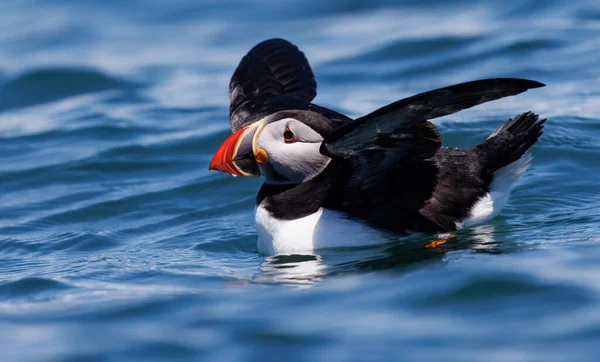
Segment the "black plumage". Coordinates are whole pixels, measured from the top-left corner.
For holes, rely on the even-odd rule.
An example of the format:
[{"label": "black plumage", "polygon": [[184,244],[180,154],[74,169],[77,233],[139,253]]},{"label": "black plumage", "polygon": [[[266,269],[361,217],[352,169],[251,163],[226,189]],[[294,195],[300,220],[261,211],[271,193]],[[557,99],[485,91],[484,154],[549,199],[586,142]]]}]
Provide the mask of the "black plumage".
[{"label": "black plumage", "polygon": [[[397,101],[355,120],[336,112],[310,103],[316,95],[316,83],[311,69],[303,53],[290,43],[280,39],[272,39],[258,45],[242,60],[230,83],[231,107],[231,124],[234,131],[277,112],[279,118],[294,118],[308,125],[324,137],[320,152],[332,160],[319,175],[301,184],[275,185],[264,183],[257,197],[257,203],[262,205],[277,219],[291,220],[314,213],[321,207],[344,212],[349,218],[362,221],[375,228],[398,234],[413,232],[439,232],[455,230],[477,201],[488,193],[496,171],[518,160],[540,137],[545,119],[539,122],[536,114],[527,112],[507,121],[486,140],[476,147],[465,149],[443,149],[441,135],[435,126],[428,120],[453,113],[489,101],[521,93],[529,89],[545,86],[537,81],[508,78],[490,79],[464,83],[423,93]],[[320,117],[311,117],[311,112],[319,113]]]},{"label": "black plumage", "polygon": [[250,50],[242,59],[231,79],[229,87],[230,101],[230,119],[232,131],[236,131],[270,114],[283,110],[309,110],[326,116],[333,122],[338,125],[348,122],[350,118],[334,111],[311,103],[317,93],[317,85],[311,68],[304,54],[294,45],[283,39],[270,39],[260,43]]}]

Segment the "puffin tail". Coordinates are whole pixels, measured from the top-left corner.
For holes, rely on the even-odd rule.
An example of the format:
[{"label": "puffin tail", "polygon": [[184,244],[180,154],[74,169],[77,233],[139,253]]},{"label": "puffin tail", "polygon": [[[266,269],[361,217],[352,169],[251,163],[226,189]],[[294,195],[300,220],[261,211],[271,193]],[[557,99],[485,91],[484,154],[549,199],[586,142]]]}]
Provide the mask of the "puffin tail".
[{"label": "puffin tail", "polygon": [[[499,128],[495,131],[481,144],[477,148],[486,162],[486,167],[489,171],[494,172],[504,167],[512,164],[523,157],[527,152],[538,140],[542,133],[543,125],[547,119],[540,120],[538,115],[530,111],[519,115],[508,120]],[[523,158],[524,168],[531,158],[529,155]]]}]

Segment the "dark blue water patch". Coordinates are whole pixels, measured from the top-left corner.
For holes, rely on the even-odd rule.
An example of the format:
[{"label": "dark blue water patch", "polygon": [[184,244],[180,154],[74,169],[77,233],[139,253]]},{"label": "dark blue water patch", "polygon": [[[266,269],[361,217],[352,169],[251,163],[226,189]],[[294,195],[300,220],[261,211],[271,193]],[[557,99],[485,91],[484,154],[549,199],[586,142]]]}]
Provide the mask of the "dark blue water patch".
[{"label": "dark blue water patch", "polygon": [[[27,198],[22,193],[10,198],[4,198],[5,202],[10,201],[10,206],[1,209],[3,213],[10,213],[10,218],[6,216],[6,220],[16,220],[26,215],[31,215],[33,210],[51,210],[57,206],[72,205],[79,205],[89,200],[93,200],[99,197],[105,193],[97,188],[97,190],[83,189],[70,193],[66,190],[60,193],[56,192],[54,188],[52,194],[41,196],[37,199]],[[2,230],[10,235],[10,230]]]},{"label": "dark blue water patch", "polygon": [[26,72],[0,85],[0,110],[5,110],[17,107],[24,107],[51,102],[73,96],[109,90],[133,91],[141,86],[139,84],[112,77],[96,70],[71,68],[46,68]]},{"label": "dark blue water patch", "polygon": [[[167,159],[171,158],[185,160],[187,155],[194,156],[199,161],[201,151],[214,145],[216,151],[218,147],[217,142],[204,136],[199,137],[189,137],[182,140],[169,140],[167,139],[163,142],[144,145],[135,144],[133,145],[127,145],[110,149],[99,154],[98,157],[106,159],[117,160],[121,158],[142,159],[147,158],[158,159],[162,158]],[[208,163],[203,164],[208,167]]]},{"label": "dark blue water patch", "polygon": [[[87,141],[93,144],[96,144],[103,140],[114,141],[133,139],[152,134],[157,134],[154,129],[132,125],[121,125],[116,119],[112,124],[110,119],[104,115],[89,115],[83,119],[81,118],[72,120],[72,125],[78,127],[73,129],[50,130],[33,134],[25,135],[17,135],[3,140],[1,148],[10,151],[36,151],[41,148],[50,147],[58,145],[64,145],[70,142],[78,142]],[[97,124],[101,119],[103,124]]]},{"label": "dark blue water patch", "polygon": [[[29,53],[44,50],[50,50],[62,47],[74,47],[83,46],[86,44],[86,40],[93,39],[93,34],[86,26],[72,24],[49,31],[31,34],[27,42],[18,41],[18,38],[8,42],[10,48],[20,55],[25,55]],[[78,34],[78,36],[65,36],[65,34]]]},{"label": "dark blue water patch", "polygon": [[[496,7],[494,14],[499,19],[510,19],[518,24],[521,20],[524,26],[529,21],[531,21],[531,14],[535,13],[538,16],[544,16],[544,14],[551,14],[558,11],[570,11],[570,9],[563,7],[560,1],[547,1],[543,3],[538,3],[534,1],[523,1],[519,2],[514,2]],[[500,2],[496,3],[500,5]]]},{"label": "dark blue water patch", "polygon": [[[140,110],[139,115],[146,119],[150,118],[161,122],[168,125],[170,119],[178,119],[179,116],[193,116],[197,117],[200,113],[204,119],[211,120],[216,118],[220,119],[224,122],[228,122],[228,114],[229,110],[225,107],[205,106],[207,107],[174,107],[164,108],[156,107]],[[203,124],[203,121],[198,120],[198,124]],[[206,122],[206,124],[210,124],[212,122]]]},{"label": "dark blue water patch", "polygon": [[353,64],[357,66],[362,66],[366,63],[372,62],[375,63],[390,62],[397,63],[403,59],[408,59],[416,57],[421,58],[430,56],[434,57],[438,57],[440,53],[458,52],[480,40],[478,37],[470,37],[449,36],[445,37],[438,37],[431,39],[406,39],[383,45],[376,49],[368,52],[364,52],[349,58],[335,61],[331,63],[326,63],[326,68],[331,69],[334,65]]},{"label": "dark blue water patch", "polygon": [[[41,251],[42,247],[41,243],[37,242],[33,242],[22,237],[16,238],[10,236],[4,236],[0,241],[0,250],[6,255],[17,255],[24,254],[30,257],[36,253],[38,253]],[[17,231],[21,229],[17,227],[7,227],[2,229],[9,235],[11,231]],[[44,236],[46,237],[49,235],[45,234]],[[20,236],[24,236],[21,233]]]},{"label": "dark blue water patch", "polygon": [[[561,294],[575,299],[577,303],[594,300],[587,297],[585,290],[568,286],[543,285],[537,281],[520,280],[517,275],[487,276],[483,278],[472,280],[444,295],[439,295],[439,299],[430,298],[428,305],[433,308],[453,305],[463,307],[468,304],[471,308],[481,304],[479,311],[482,315],[488,312],[483,308],[496,308],[498,313],[502,313],[502,307],[506,308],[506,301],[520,299],[519,303],[511,303],[511,307],[518,308],[518,304],[538,304],[540,308],[553,308],[569,305],[572,301],[563,298],[554,301],[556,306],[548,305],[548,299],[541,305],[541,301],[546,299],[545,294],[550,295]],[[428,306],[424,302],[420,306]],[[491,303],[499,304],[495,307]]]},{"label": "dark blue water patch", "polygon": [[[382,49],[369,54],[363,55],[344,63],[333,65],[331,69],[336,70],[337,76],[329,71],[326,80],[334,82],[338,82],[344,77],[349,75],[359,80],[380,81],[384,79],[403,79],[408,80],[434,74],[459,74],[471,71],[475,62],[479,68],[493,62],[498,77],[533,77],[543,80],[549,78],[551,70],[536,69],[533,73],[529,68],[526,73],[521,67],[530,65],[531,59],[525,60],[525,55],[536,54],[540,62],[554,49],[558,48],[561,44],[555,40],[548,39],[517,40],[504,44],[491,43],[479,38],[465,38],[449,37],[440,39],[436,38],[427,42],[410,40],[386,46]],[[363,69],[366,64],[371,64],[371,71],[365,73]]]},{"label": "dark blue water patch", "polygon": [[0,283],[0,299],[5,300],[25,299],[41,301],[51,297],[54,294],[70,289],[71,287],[64,283],[54,280],[36,277],[31,277],[13,281],[7,281]]},{"label": "dark blue water patch", "polygon": [[66,238],[61,238],[61,241],[52,245],[45,245],[50,250],[55,251],[62,250],[60,251],[70,250],[74,252],[95,252],[101,250],[106,250],[120,245],[117,240],[114,240],[108,236],[99,234],[97,233],[89,232]]},{"label": "dark blue water patch", "polygon": [[[180,160],[156,160],[148,161],[138,160],[116,159],[104,160],[100,157],[95,160],[88,160],[84,163],[80,162],[76,165],[69,167],[69,171],[92,173],[97,175],[100,174],[107,174],[113,177],[117,176],[120,173],[134,173],[139,176],[143,176],[144,172],[142,171],[148,171],[149,176],[157,176],[156,172],[161,171],[167,173],[172,170],[185,167]],[[186,166],[191,166],[191,164]]]},{"label": "dark blue water patch", "polygon": [[600,22],[600,10],[596,9],[586,9],[586,11],[581,11],[576,14],[579,19],[594,25]]},{"label": "dark blue water patch", "polygon": [[531,54],[540,53],[540,49],[551,50],[559,46],[552,41],[537,40],[532,42],[526,42],[518,41],[507,44],[496,45],[491,47],[485,47],[475,52],[461,52],[454,55],[450,54],[446,56],[436,58],[430,62],[420,62],[410,65],[404,69],[389,72],[384,76],[396,79],[400,78],[409,79],[415,77],[421,77],[425,74],[441,74],[446,73],[455,74],[467,71],[476,63],[480,66],[493,63],[499,77],[536,77],[539,79],[545,79],[548,75],[539,70],[536,74],[527,73],[527,75],[519,69],[523,65],[528,65],[531,60],[525,61],[523,55],[524,53]]},{"label": "dark blue water patch", "polygon": [[[367,10],[371,11],[384,9],[393,7],[394,1],[365,2],[361,0],[342,1],[337,0],[320,3],[316,2],[301,5],[293,4],[282,4],[276,1],[266,1],[269,12],[258,6],[246,6],[244,13],[232,13],[227,16],[229,21],[253,21],[257,23],[285,19],[296,21],[309,18],[315,18],[336,15],[352,14]],[[179,6],[168,6],[155,13],[153,17],[145,18],[152,23],[170,23],[174,21],[184,21],[192,19],[203,19],[208,20],[213,19],[224,11],[232,6],[244,7],[246,3],[242,1],[231,1],[227,3],[214,2],[208,3],[184,3]]]}]

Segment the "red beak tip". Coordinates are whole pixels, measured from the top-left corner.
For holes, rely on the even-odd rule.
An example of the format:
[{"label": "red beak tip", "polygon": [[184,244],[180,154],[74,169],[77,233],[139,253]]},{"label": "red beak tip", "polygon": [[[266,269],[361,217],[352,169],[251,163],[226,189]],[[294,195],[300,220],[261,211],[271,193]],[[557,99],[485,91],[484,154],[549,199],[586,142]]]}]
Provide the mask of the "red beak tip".
[{"label": "red beak tip", "polygon": [[242,176],[243,175],[237,167],[234,162],[237,151],[236,149],[242,137],[249,126],[237,131],[228,137],[218,149],[212,159],[209,166],[209,170],[214,170],[224,172],[229,174]]},{"label": "red beak tip", "polygon": [[222,163],[218,164],[214,163],[211,163],[208,169],[214,171],[218,171],[231,174],[232,171],[230,167],[226,164]]}]

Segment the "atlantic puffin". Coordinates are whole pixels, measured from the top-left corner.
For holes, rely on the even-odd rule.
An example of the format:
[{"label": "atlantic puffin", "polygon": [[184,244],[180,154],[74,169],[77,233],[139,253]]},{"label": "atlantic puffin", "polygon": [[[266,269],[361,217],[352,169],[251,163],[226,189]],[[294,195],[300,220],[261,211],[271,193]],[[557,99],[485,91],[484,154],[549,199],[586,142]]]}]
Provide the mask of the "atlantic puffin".
[{"label": "atlantic puffin", "polygon": [[284,39],[270,39],[256,45],[241,61],[230,81],[230,124],[233,132],[216,152],[208,168],[239,176],[266,178],[256,197],[255,217],[259,252],[266,255],[304,253],[323,248],[365,245],[393,241],[414,233],[439,234],[482,223],[496,216],[506,204],[511,186],[532,161],[528,151],[541,135],[544,122],[531,112],[522,113],[508,120],[480,144],[472,148],[459,149],[443,147],[441,134],[430,120],[497,99],[518,94],[545,85],[537,81],[512,78],[485,79],[458,84],[422,93],[394,102],[360,118],[354,119],[313,103],[318,85],[305,55],[294,45]]}]

